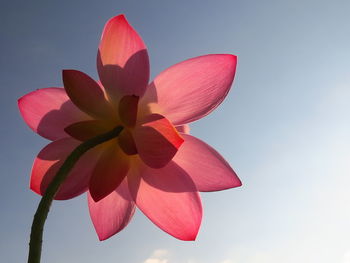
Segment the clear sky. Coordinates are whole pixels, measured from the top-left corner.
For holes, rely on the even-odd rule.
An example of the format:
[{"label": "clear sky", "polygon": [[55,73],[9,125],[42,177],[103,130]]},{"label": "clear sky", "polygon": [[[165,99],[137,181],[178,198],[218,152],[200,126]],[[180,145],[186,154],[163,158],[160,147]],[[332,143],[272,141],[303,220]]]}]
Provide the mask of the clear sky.
[{"label": "clear sky", "polygon": [[28,237],[33,214],[40,198],[28,189],[29,175],[33,159],[47,141],[31,131],[20,118],[17,106],[17,98],[35,89],[62,85],[61,70],[71,68],[81,70],[96,78],[96,50],[104,23],[112,16],[123,13],[142,36],[149,50],[152,77],[174,63],[199,55],[213,53],[230,53],[238,55],[239,63],[233,88],[222,105],[209,116],[193,124],[191,132],[217,149],[230,163],[243,181],[243,187],[220,192],[202,194],[205,216],[196,242],[182,242],[164,233],[139,212],[127,228],[117,235],[104,242],[98,241],[89,217],[85,195],[70,201],[55,202],[49,215],[44,235],[43,262],[58,263],[66,262],[149,263],[350,263],[350,257],[350,68],[350,1],[303,0],[285,1],[281,0],[155,1],[64,1],[12,1],[2,1],[0,12],[0,44],[2,52],[0,62],[1,112],[1,124],[0,244],[1,262],[11,263],[26,262]]}]

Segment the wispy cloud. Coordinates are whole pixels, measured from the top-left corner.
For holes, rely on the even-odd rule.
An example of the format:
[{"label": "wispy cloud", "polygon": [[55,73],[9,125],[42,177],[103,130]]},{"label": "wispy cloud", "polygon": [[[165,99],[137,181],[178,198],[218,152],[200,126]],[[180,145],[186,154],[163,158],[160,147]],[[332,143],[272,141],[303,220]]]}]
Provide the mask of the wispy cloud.
[{"label": "wispy cloud", "polygon": [[168,250],[162,249],[158,249],[154,251],[150,257],[143,262],[144,263],[170,263],[168,258],[169,254]]}]

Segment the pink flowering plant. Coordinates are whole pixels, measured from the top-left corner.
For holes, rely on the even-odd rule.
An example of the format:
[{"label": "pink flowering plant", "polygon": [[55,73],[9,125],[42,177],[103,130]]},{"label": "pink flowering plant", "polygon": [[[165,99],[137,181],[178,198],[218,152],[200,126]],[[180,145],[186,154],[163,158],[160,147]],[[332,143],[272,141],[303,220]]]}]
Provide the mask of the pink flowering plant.
[{"label": "pink flowering plant", "polygon": [[189,123],[206,116],[220,104],[228,93],[234,78],[237,60],[236,56],[228,54],[218,54],[196,57],[179,63],[161,72],[153,81],[149,83],[149,60],[145,43],[122,14],[109,20],[105,26],[98,49],[97,66],[100,81],[96,81],[84,73],[76,70],[62,70],[64,88],[54,87],[36,90],[19,99],[18,104],[22,117],[31,129],[52,142],[42,149],[36,158],[31,172],[30,187],[34,192],[43,196],[33,221],[28,263],[40,262],[43,228],[52,200],[66,200],[87,192],[89,210],[94,227],[100,240],[105,240],[123,229],[131,219],[137,206],[153,223],[167,233],[181,240],[195,240],[202,220],[202,207],[199,192],[217,191],[240,186],[241,182],[230,166],[218,152],[204,142],[189,134]]}]

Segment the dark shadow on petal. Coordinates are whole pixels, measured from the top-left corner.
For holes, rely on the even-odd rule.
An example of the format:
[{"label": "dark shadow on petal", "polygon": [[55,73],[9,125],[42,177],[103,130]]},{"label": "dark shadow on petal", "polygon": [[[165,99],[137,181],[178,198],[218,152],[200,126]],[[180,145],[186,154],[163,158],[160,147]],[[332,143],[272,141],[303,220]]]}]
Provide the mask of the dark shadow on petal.
[{"label": "dark shadow on petal", "polygon": [[[39,134],[45,133],[48,129],[57,131],[58,137],[54,139],[56,139],[70,136],[63,129],[73,123],[85,120],[93,119],[78,109],[70,100],[65,101],[60,108],[61,109],[53,110],[44,115],[40,121],[37,128]],[[72,114],[73,111],[76,114]]]},{"label": "dark shadow on petal", "polygon": [[135,95],[141,97],[143,96],[147,87],[149,79],[149,62],[147,50],[141,50],[136,53],[129,58],[124,67],[118,65],[114,65],[108,64],[104,66],[101,58],[100,51],[98,51],[97,58],[98,71],[101,82],[105,88],[109,97],[116,102],[120,99],[121,96],[130,95]]},{"label": "dark shadow on petal", "polygon": [[[126,187],[119,187],[122,186],[124,184],[128,185],[128,177],[126,176],[120,186],[118,186],[118,188],[114,191],[116,192],[125,200],[132,202],[134,202],[134,199],[133,199],[129,190],[128,186]],[[139,180],[138,183],[139,185]]]},{"label": "dark shadow on petal", "polygon": [[[197,191],[196,187],[193,181],[186,171],[174,162],[170,161],[164,168],[160,169],[155,169],[149,168],[146,172],[152,175],[148,176],[144,174],[140,176],[142,176],[143,180],[152,186],[166,192],[173,192],[177,193],[186,192],[192,192]],[[171,182],[182,182],[175,184]],[[164,171],[170,171],[167,173]]]},{"label": "dark shadow on petal", "polygon": [[[137,198],[137,195],[139,191],[138,191],[140,184],[140,182],[141,178],[139,174],[135,175],[136,174],[128,174],[126,178],[127,180],[129,192],[131,198],[134,202]],[[122,194],[123,198],[127,200],[128,200],[129,196],[127,194],[123,193]]]},{"label": "dark shadow on petal", "polygon": [[[45,174],[41,182],[40,187],[40,192],[44,194],[49,184],[50,184],[57,172],[61,166],[63,164],[64,160],[60,160],[49,168]],[[52,159],[50,160],[54,160],[56,159]]]},{"label": "dark shadow on petal", "polygon": [[[33,170],[34,174],[39,173],[36,181],[40,179],[41,175],[43,176],[40,182],[40,192],[44,194],[48,186],[53,179],[56,175],[58,171],[63,164],[67,157],[76,146],[79,145],[79,141],[73,139],[67,138],[65,139],[58,140],[48,145],[38,154],[37,159],[44,161],[52,161],[51,166],[47,167],[45,163],[44,166],[34,166],[35,169]],[[91,171],[94,166],[95,158],[90,158],[95,156],[93,152],[88,152],[85,154],[90,154],[88,166],[85,162],[81,163],[81,158],[77,163],[70,172],[58,192],[56,200],[59,200],[72,198],[86,191],[91,173]],[[69,147],[62,147],[63,144]],[[74,174],[74,177],[71,176]]]},{"label": "dark shadow on petal", "polygon": [[144,97],[145,102],[148,103],[157,103],[158,101],[158,99],[157,90],[154,82],[152,82],[148,85],[147,92],[147,96]]},{"label": "dark shadow on petal", "polygon": [[[67,141],[72,141],[71,148],[72,151],[79,143],[79,141],[73,139],[67,138],[65,139],[57,140],[45,146],[40,152],[37,157],[38,159],[43,160],[50,160],[52,161],[57,160],[57,161],[68,156],[69,152],[70,151],[66,149],[68,148],[63,148],[59,146],[63,144],[61,143]],[[57,149],[54,151],[51,149],[53,148]]]},{"label": "dark shadow on petal", "polygon": [[[153,127],[149,127],[141,127],[137,129],[137,134],[136,141],[136,146],[141,159],[150,167],[155,168],[161,168],[167,165],[173,158],[179,149],[173,145],[166,137]],[[144,138],[141,137],[143,134]]]},{"label": "dark shadow on petal", "polygon": [[[149,63],[147,50],[142,50],[132,55],[123,68],[116,65],[102,65],[100,54],[98,51],[97,60],[97,64],[104,70],[98,70],[102,85],[108,96],[118,102],[122,95],[132,95],[143,96],[146,90],[149,78]],[[69,99],[63,103],[60,109],[49,111],[40,121],[37,128],[39,133],[45,133],[44,131],[48,129],[57,130],[58,138],[48,138],[51,139],[56,139],[65,137],[67,135],[63,129],[73,123],[86,120],[91,120],[92,118],[85,113],[84,113],[73,104]],[[136,68],[139,63],[143,64],[143,68],[147,71],[139,71],[131,70]],[[73,111],[75,114],[71,114]]]}]

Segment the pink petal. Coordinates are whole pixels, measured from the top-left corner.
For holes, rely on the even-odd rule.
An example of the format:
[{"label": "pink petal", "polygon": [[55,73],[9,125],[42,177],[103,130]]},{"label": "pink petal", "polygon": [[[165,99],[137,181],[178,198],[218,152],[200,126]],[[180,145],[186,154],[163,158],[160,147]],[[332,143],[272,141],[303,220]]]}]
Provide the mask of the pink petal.
[{"label": "pink petal", "polygon": [[241,186],[241,181],[229,165],[220,154],[211,147],[202,141],[190,135],[182,134],[185,141],[173,159],[174,162],[187,172],[194,182],[199,191],[217,191],[235,187]]},{"label": "pink petal", "polygon": [[107,239],[122,230],[130,221],[135,211],[135,205],[130,196],[126,180],[122,182],[118,188],[107,196],[98,202],[94,201],[90,194],[88,196],[88,202],[90,214],[92,221],[98,236],[101,241]]},{"label": "pink petal", "polygon": [[186,172],[174,163],[170,162],[166,167],[159,169],[154,169],[147,167],[142,167],[140,170],[134,169],[133,173],[128,178],[130,192],[138,208],[155,224],[164,231],[177,238],[183,240],[195,240],[201,223],[202,213],[202,207],[200,197],[194,184]]},{"label": "pink petal", "polygon": [[123,131],[119,134],[118,138],[118,142],[120,147],[124,152],[125,154],[130,155],[138,154],[136,146],[135,141],[132,134],[129,130],[125,129],[123,129]]},{"label": "pink petal", "polygon": [[81,141],[85,141],[94,137],[101,134],[106,133],[110,131],[115,127],[113,123],[100,120],[90,120],[86,121],[83,121],[74,123],[68,126],[64,129],[67,134],[76,139]]},{"label": "pink petal", "polygon": [[174,128],[176,128],[178,132],[188,134],[190,133],[190,126],[186,124],[184,125],[177,126]]},{"label": "pink petal", "polygon": [[89,192],[96,203],[108,195],[112,192],[118,187],[125,177],[129,169],[129,162],[127,157],[121,150],[118,145],[116,141],[111,141],[108,146],[100,157],[94,169],[90,180],[89,187]]},{"label": "pink petal", "polygon": [[86,74],[82,72],[75,70],[63,70],[62,75],[65,89],[72,102],[83,111],[93,117],[97,117],[105,119],[111,118],[113,113],[112,108],[109,103],[106,99],[103,91],[98,83]]},{"label": "pink petal", "polygon": [[67,133],[63,129],[73,123],[85,120],[92,119],[76,107],[68,97],[64,89],[62,88],[44,88],[32,92],[20,98],[18,102],[19,109],[24,120],[31,129],[49,140],[55,140],[67,137]]},{"label": "pink petal", "polygon": [[134,127],[136,123],[137,118],[138,106],[139,97],[134,95],[130,95],[132,96],[125,96],[120,100],[118,109],[119,113],[119,116],[121,120],[126,126],[130,127]]},{"label": "pink petal", "polygon": [[[80,142],[71,138],[64,138],[59,140],[52,142],[41,150],[34,162],[31,175],[30,188],[39,195],[43,195],[52,179],[55,177],[57,172],[67,157],[80,143]],[[99,155],[100,150],[99,145],[86,153],[79,159],[57,193],[55,197],[56,200],[63,200],[72,198],[81,194],[87,190],[89,181]]]},{"label": "pink petal", "polygon": [[182,144],[183,140],[178,133],[172,124],[164,117],[158,114],[153,114],[147,117],[144,121],[144,123],[136,127],[133,133],[136,146],[139,155],[142,160],[149,166],[153,168],[160,168],[165,166],[173,157],[176,153],[178,149]]},{"label": "pink petal", "polygon": [[234,78],[236,67],[237,58],[233,55],[220,54],[218,55],[210,55],[202,56],[190,59],[177,64],[167,69],[158,75],[148,88],[143,101],[150,103],[158,102],[161,114],[165,116],[175,125],[180,125],[194,121],[207,115],[221,103],[227,94],[230,88]]},{"label": "pink petal", "polygon": [[126,95],[134,95],[141,96],[144,94],[149,78],[149,60],[147,50],[143,41],[136,31],[131,26],[123,15],[119,15],[109,20],[106,24],[102,34],[97,60],[98,72],[102,83],[110,97],[117,104],[121,96]]}]

